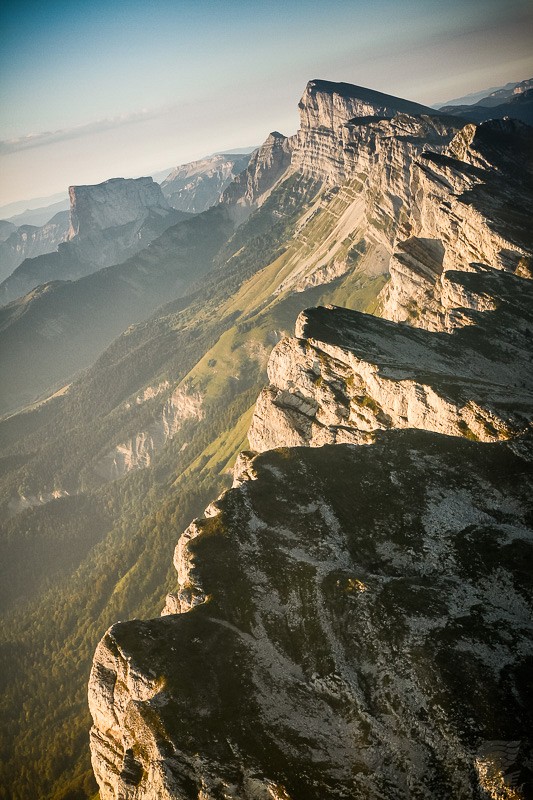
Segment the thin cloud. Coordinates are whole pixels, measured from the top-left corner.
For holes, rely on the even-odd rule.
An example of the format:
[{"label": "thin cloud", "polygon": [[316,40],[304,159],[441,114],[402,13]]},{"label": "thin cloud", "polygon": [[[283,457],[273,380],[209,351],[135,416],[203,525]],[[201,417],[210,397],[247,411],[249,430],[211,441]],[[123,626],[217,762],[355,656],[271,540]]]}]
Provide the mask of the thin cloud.
[{"label": "thin cloud", "polygon": [[120,127],[145,121],[163,116],[171,111],[173,107],[166,107],[154,110],[144,109],[134,112],[100,120],[82,125],[58,130],[35,133],[30,133],[21,137],[0,141],[0,156],[82,137]]}]

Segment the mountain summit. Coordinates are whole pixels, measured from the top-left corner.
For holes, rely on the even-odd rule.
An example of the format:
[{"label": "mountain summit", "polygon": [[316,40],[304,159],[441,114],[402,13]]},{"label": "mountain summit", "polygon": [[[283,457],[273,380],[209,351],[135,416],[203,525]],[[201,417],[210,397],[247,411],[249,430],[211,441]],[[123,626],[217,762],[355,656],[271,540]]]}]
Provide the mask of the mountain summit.
[{"label": "mountain summit", "polygon": [[50,283],[0,310],[10,408],[47,387],[45,398],[1,420],[0,504],[7,522],[0,540],[0,589],[6,611],[0,641],[3,712],[11,724],[0,765],[0,783],[20,787],[19,797],[94,797],[87,744],[87,675],[92,718],[91,757],[103,800],[288,800],[484,798],[526,800],[531,774],[531,707],[528,684],[533,648],[531,623],[530,434],[533,411],[530,374],[533,192],[527,167],[532,131],[509,119],[475,124],[420,109],[419,105],[353,87],[312,81],[301,99],[302,126],[294,136],[272,133],[226,190],[219,205],[175,224],[130,259],[71,282]]},{"label": "mountain summit", "polygon": [[315,189],[280,253],[221,307],[246,313],[188,375],[189,406],[203,393],[205,420],[215,380],[204,364],[233,363],[242,347],[257,353],[262,331],[289,301],[294,311],[303,293],[333,291],[347,306],[351,279],[386,270],[388,280],[373,308],[386,319],[331,304],[301,312],[293,336],[278,338],[267,363],[268,383],[256,402],[248,434],[249,449],[237,457],[232,486],[184,530],[175,547],[176,588],[168,594],[162,618],[115,623],[96,649],[89,687],[92,762],[103,800],[215,798],[296,800],[404,798],[414,792],[422,800],[453,797],[526,798],[531,779],[531,717],[527,676],[533,655],[533,633],[530,622],[531,586],[523,566],[533,549],[529,512],[533,384],[527,372],[531,350],[533,253],[528,225],[533,203],[530,179],[519,163],[531,144],[532,130],[508,120],[466,126],[414,104],[347,85],[311,81],[300,103],[302,129],[292,138],[272,134],[237,182],[252,211],[235,235],[246,249],[246,232],[288,217],[299,191]]},{"label": "mountain summit", "polygon": [[143,249],[157,236],[184,215],[172,209],[163,195],[160,186],[149,177],[134,179],[114,178],[100,184],[69,187],[70,206],[68,235],[65,242],[59,243],[56,252],[50,252],[34,258],[27,258],[0,286],[0,299],[4,304],[24,295],[39,285],[56,280],[75,280],[105,267],[123,262],[126,258]]}]

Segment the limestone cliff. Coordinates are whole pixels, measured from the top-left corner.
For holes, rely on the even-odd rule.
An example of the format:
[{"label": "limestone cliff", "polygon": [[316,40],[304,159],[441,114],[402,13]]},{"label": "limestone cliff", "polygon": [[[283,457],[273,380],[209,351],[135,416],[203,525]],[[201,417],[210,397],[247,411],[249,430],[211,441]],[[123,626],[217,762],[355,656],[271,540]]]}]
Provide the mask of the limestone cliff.
[{"label": "limestone cliff", "polygon": [[[533,282],[486,268],[475,273],[447,272],[447,280],[457,300],[463,299],[464,307],[450,308],[448,313],[477,322],[449,333],[432,333],[341,308],[313,308],[299,316],[295,338],[281,341],[274,349],[268,365],[269,386],[259,397],[249,435],[251,447],[259,452],[275,447],[344,442],[361,443],[369,440],[369,431],[393,428],[417,428],[484,441],[493,441],[521,434],[533,421],[533,383],[531,371],[523,368],[529,363],[533,325]],[[481,297],[492,310],[471,312],[465,301]]]},{"label": "limestone cliff", "polygon": [[530,712],[527,695],[528,664],[532,658],[531,596],[524,564],[531,553],[531,533],[524,520],[531,484],[523,481],[523,462],[501,444],[483,445],[429,433],[398,431],[383,433],[371,447],[338,446],[274,451],[256,458],[248,469],[253,478],[227,493],[183,537],[176,552],[181,599],[168,605],[173,614],[154,621],[118,623],[107,632],[96,653],[88,695],[94,724],[91,736],[92,758],[102,798],[210,798],[321,800],[348,796],[362,800],[405,797],[414,790],[419,798],[523,798],[531,773],[528,767]]},{"label": "limestone cliff", "polygon": [[[512,121],[466,125],[442,153],[426,151],[417,162],[414,184],[413,203],[409,216],[408,237],[397,241],[390,267],[391,281],[384,294],[383,315],[397,321],[405,321],[431,329],[447,329],[457,323],[457,316],[452,323],[449,312],[453,301],[453,289],[447,278],[447,270],[475,270],[478,264],[514,271],[525,276],[531,275],[532,251],[530,221],[533,217],[532,164],[529,155],[532,129]],[[460,304],[483,303],[482,297]]]},{"label": "limestone cliff", "polygon": [[162,192],[172,207],[178,210],[191,213],[199,213],[218,203],[224,190],[246,167],[250,160],[250,154],[216,154],[200,160],[176,167],[161,183]]},{"label": "limestone cliff", "polygon": [[[277,343],[268,366],[269,384],[257,402],[248,440],[255,451],[239,456],[233,485],[178,539],[174,559],[178,580],[160,619],[117,623],[105,634],[96,651],[89,687],[92,761],[102,800],[219,800],[404,799],[527,800],[533,780],[530,672],[533,661],[533,592],[526,566],[532,558],[531,501],[533,386],[530,367],[533,327],[530,237],[525,223],[531,198],[528,169],[516,170],[531,133],[510,123],[467,128],[365,89],[311,82],[302,101],[302,128],[297,136],[270,143],[280,169],[317,180],[334,192],[354,192],[348,213],[352,232],[372,219],[373,238],[392,254],[391,281],[380,302],[389,320],[334,307],[312,309],[299,316],[294,337]],[[253,167],[242,173],[236,194],[249,208],[263,200]],[[272,291],[298,290],[313,274],[299,268]],[[278,171],[264,173],[267,187]],[[318,260],[311,270],[330,267]]]},{"label": "limestone cliff", "polygon": [[[448,143],[461,123],[419,104],[360,87],[321,81],[310,81],[300,102],[300,131],[288,138],[277,132],[271,133],[262,147],[252,155],[249,165],[224,193],[224,202],[249,208],[259,206],[279,180],[295,172],[336,186],[348,179],[356,179],[359,185],[365,182],[375,197],[380,191],[379,182],[393,195],[396,181],[404,184],[412,158],[430,144],[439,149]],[[403,189],[390,210],[397,211],[399,201],[406,194]],[[377,180],[376,173],[381,173],[384,177]]]},{"label": "limestone cliff", "polygon": [[25,259],[32,258],[47,253],[55,251],[60,243],[67,239],[69,228],[69,216],[67,211],[60,211],[42,226],[37,226],[26,224],[17,227],[13,226],[13,230],[0,243],[0,281],[6,279]]},{"label": "limestone cliff", "polygon": [[223,202],[233,208],[235,216],[238,222],[245,218],[250,211],[252,207],[260,205],[268,196],[274,187],[286,173],[291,161],[290,146],[288,138],[278,132],[271,132],[263,145],[252,154],[247,169],[243,170],[227,188],[222,197]]},{"label": "limestone cliff", "polygon": [[[5,304],[26,294],[37,286],[55,280],[74,280],[94,272],[103,267],[120,263],[146,247],[155,238],[184,215],[172,209],[163,195],[159,186],[150,178],[129,179],[115,178],[94,186],[73,186],[69,187],[70,209],[68,233],[56,236],[55,247],[35,252],[28,251],[27,257],[0,286],[0,299]],[[42,229],[47,232],[54,220]]]}]

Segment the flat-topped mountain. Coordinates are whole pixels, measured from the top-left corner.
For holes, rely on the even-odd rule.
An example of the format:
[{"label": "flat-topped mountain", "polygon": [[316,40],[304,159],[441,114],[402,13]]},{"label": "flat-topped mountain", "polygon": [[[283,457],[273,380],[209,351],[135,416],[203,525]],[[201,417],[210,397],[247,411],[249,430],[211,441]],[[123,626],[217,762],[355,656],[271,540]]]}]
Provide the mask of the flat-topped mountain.
[{"label": "flat-topped mountain", "polygon": [[70,208],[70,221],[69,240],[76,238],[82,239],[93,236],[110,228],[125,226],[131,223],[141,223],[148,218],[151,213],[166,217],[170,208],[159,187],[149,176],[136,179],[113,178],[96,185],[69,186]]},{"label": "flat-topped mountain", "polygon": [[[67,236],[62,229],[55,237],[56,252],[52,252],[47,246],[43,256],[29,257],[0,285],[0,302],[7,303],[27,293],[37,286],[55,280],[75,280],[105,267],[123,262],[127,258],[145,247],[168,227],[184,216],[172,209],[163,195],[160,186],[150,178],[129,179],[115,178],[94,186],[73,186],[69,187],[70,205],[68,232]],[[40,229],[36,229],[41,238],[46,235],[55,219]],[[9,244],[9,239],[2,247]]]}]

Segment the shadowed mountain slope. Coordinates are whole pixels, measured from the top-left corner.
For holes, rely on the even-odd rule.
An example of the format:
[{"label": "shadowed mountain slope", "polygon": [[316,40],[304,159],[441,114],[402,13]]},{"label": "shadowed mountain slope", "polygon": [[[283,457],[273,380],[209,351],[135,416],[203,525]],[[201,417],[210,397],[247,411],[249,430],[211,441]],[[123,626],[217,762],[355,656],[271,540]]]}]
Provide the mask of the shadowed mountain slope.
[{"label": "shadowed mountain slope", "polygon": [[[9,736],[3,739],[2,783],[15,786],[14,800],[30,795],[57,798],[71,792],[91,797],[87,742],[86,684],[92,653],[104,630],[117,620],[158,615],[168,591],[173,610],[187,600],[187,587],[177,588],[169,557],[180,533],[227,484],[237,451],[247,447],[246,436],[260,389],[267,382],[266,365],[272,346],[291,335],[302,309],[331,304],[376,311],[440,331],[466,323],[495,303],[487,283],[482,291],[467,282],[478,278],[475,263],[483,263],[485,277],[493,271],[525,284],[531,249],[521,238],[521,216],[509,235],[498,228],[505,173],[516,188],[518,206],[528,193],[520,173],[507,157],[504,131],[493,133],[493,143],[504,158],[496,171],[479,144],[480,131],[443,116],[399,114],[384,119],[377,104],[353,117],[355,100],[309,87],[302,99],[302,128],[294,138],[273,133],[226,193],[223,204],[163,234],[180,254],[179,231],[193,258],[212,244],[193,244],[193,224],[207,238],[212,224],[222,240],[207,272],[180,297],[167,290],[166,305],[127,328],[89,368],[54,396],[1,421],[0,501],[8,522],[3,526],[1,554],[4,615],[1,628],[2,716],[10,721]],[[110,770],[134,781],[140,760],[149,765],[151,755],[116,729]],[[343,386],[332,377],[337,365],[318,353],[312,400],[327,399],[332,415],[342,406]],[[141,287],[138,305],[158,268],[148,255],[161,239],[129,262]],[[407,359],[414,340],[431,351],[426,330],[413,333],[404,324],[391,341],[404,340]],[[356,407],[368,421],[366,432],[383,426],[369,401]],[[162,286],[169,287],[173,269],[168,250],[162,246]],[[275,780],[267,768],[249,784],[256,793],[268,791],[261,780]],[[364,339],[378,337],[374,348],[387,354],[386,340],[369,324]],[[301,765],[300,728],[286,757]],[[129,626],[136,663],[145,665],[133,625]],[[129,286],[124,264],[107,271]],[[510,337],[504,344],[512,343],[512,305],[508,303]],[[497,170],[501,181],[483,190]],[[354,413],[358,393],[348,386]],[[16,326],[19,310],[11,307],[11,324]],[[462,740],[456,753],[473,753]],[[412,444],[418,449],[431,440],[422,438]],[[281,780],[288,770],[276,767]]]}]

